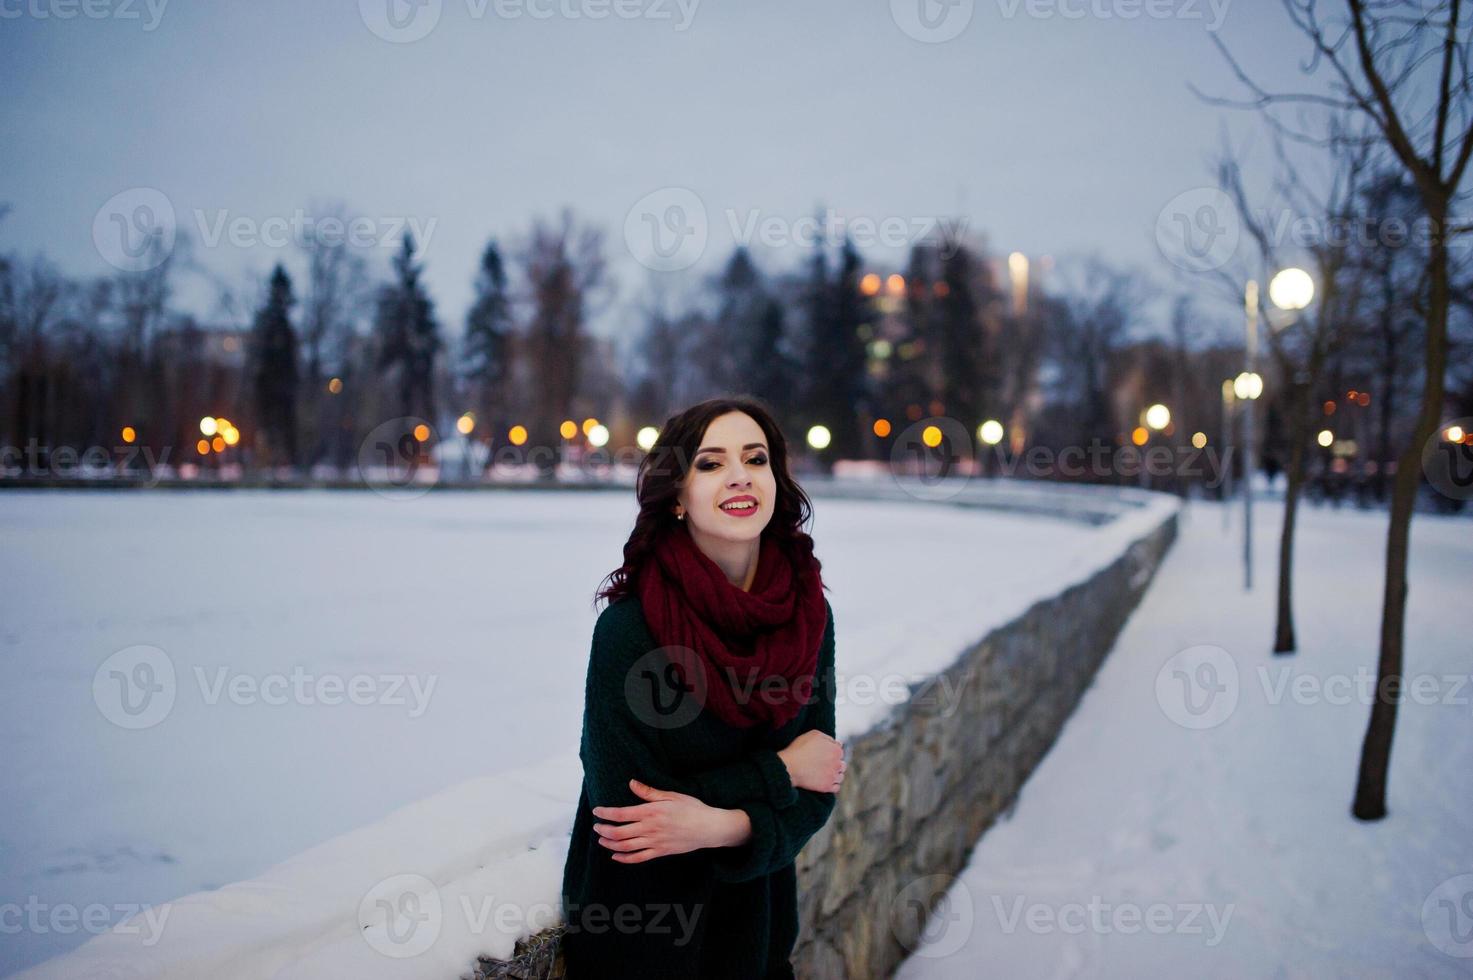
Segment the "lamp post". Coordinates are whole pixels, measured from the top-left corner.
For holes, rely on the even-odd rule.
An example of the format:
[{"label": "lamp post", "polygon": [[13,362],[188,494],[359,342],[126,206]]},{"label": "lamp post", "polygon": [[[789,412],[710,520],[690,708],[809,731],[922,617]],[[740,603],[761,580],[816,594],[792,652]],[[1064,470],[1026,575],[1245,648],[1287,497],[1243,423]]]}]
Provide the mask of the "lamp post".
[{"label": "lamp post", "polygon": [[1230,510],[1228,503],[1232,496],[1232,477],[1231,458],[1232,436],[1232,411],[1235,400],[1234,381],[1231,377],[1223,381],[1221,387],[1222,404],[1223,484],[1222,500],[1223,524],[1224,533],[1228,530],[1230,521]]},{"label": "lamp post", "polygon": [[1244,467],[1243,486],[1245,530],[1244,535],[1244,576],[1245,590],[1252,590],[1252,516],[1253,490],[1252,483],[1254,464],[1253,440],[1254,403],[1262,393],[1263,385],[1261,376],[1255,372],[1245,370],[1233,380],[1233,392],[1236,400],[1246,403],[1243,407],[1244,432],[1243,436],[1244,452]]}]

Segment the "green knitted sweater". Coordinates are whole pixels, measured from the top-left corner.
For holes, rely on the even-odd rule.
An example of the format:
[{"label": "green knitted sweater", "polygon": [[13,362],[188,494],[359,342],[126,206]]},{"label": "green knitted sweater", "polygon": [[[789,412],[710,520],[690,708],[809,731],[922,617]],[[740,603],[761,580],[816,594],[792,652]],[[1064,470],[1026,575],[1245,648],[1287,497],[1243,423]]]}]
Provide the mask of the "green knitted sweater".
[{"label": "green knitted sweater", "polygon": [[[585,773],[560,889],[565,930],[562,943],[568,978],[738,978],[756,980],[793,976],[789,959],[798,930],[795,856],[830,817],[837,795],[795,788],[777,751],[809,729],[835,734],[834,626],[832,609],[826,598],[827,619],[811,701],[782,728],[735,729],[690,700],[682,714],[674,684],[634,595],[609,604],[596,621],[587,675],[580,755]],[[751,820],[752,838],[738,847],[702,849],[631,864],[616,863],[593,829],[593,806],[633,806],[644,802],[627,786],[631,777],[655,788],[690,794],[715,807],[744,810]],[[666,715],[651,711],[652,698],[677,708]]]}]

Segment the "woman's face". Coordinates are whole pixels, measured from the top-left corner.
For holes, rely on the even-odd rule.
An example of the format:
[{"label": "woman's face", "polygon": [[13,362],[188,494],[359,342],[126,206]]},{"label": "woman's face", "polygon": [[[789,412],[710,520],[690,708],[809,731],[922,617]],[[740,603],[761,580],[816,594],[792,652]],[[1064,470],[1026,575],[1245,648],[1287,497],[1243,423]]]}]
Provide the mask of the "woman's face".
[{"label": "woman's face", "polygon": [[[718,417],[708,425],[678,498],[693,533],[699,533],[709,538],[745,542],[758,538],[774,513],[776,487],[766,435],[756,421],[743,412],[732,411]],[[735,510],[721,505],[742,499],[753,506]]]}]

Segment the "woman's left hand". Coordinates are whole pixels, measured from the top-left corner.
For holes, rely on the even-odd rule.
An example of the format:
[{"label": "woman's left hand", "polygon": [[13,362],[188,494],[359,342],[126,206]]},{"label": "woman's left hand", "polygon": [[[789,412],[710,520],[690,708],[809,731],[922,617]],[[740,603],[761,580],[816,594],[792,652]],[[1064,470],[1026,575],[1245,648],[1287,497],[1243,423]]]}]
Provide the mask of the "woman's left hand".
[{"label": "woman's left hand", "polygon": [[640,863],[657,857],[674,855],[709,847],[726,846],[722,817],[725,811],[710,806],[690,795],[653,788],[631,779],[630,785],[635,794],[648,802],[628,807],[593,807],[594,816],[619,823],[593,824],[601,845],[612,852],[612,859],[620,863]]}]

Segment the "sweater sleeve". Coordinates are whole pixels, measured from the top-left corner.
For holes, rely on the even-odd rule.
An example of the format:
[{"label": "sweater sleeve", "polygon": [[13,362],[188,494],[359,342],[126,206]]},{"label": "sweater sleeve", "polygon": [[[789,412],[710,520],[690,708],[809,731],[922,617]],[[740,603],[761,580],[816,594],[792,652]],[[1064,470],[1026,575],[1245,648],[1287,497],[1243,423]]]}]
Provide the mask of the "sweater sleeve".
[{"label": "sweater sleeve", "polygon": [[639,716],[630,703],[624,682],[630,668],[641,655],[634,636],[606,611],[595,625],[585,690],[585,717],[580,752],[592,806],[630,807],[644,803],[627,784],[633,778],[647,785],[700,797],[698,781],[676,776],[662,762],[658,748],[658,731]]},{"label": "sweater sleeve", "polygon": [[[748,813],[752,828],[752,837],[740,847],[713,850],[713,868],[717,880],[732,882],[746,880],[771,873],[793,862],[806,843],[828,820],[837,802],[837,794],[795,789],[796,800],[791,806],[779,807],[764,799],[745,799],[737,802],[731,807]],[[809,706],[811,723],[806,730],[816,729],[835,737],[835,645],[832,607],[827,607],[828,621],[819,661],[823,681],[816,689],[820,696]]]}]

